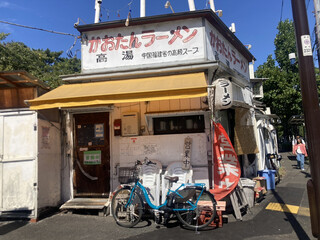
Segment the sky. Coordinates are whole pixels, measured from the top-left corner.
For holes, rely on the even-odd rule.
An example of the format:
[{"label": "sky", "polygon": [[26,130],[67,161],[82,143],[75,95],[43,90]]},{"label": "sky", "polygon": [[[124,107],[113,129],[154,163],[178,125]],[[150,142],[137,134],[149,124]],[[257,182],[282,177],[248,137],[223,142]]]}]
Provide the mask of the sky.
[{"label": "sky", "polygon": [[[227,26],[231,26],[231,23],[235,23],[236,30],[235,34],[243,44],[252,46],[250,50],[256,59],[254,66],[256,71],[258,66],[264,63],[269,55],[274,53],[274,39],[278,31],[277,26],[280,20],[292,19],[292,15],[291,0],[214,0],[216,10],[223,10],[222,20]],[[4,21],[37,28],[78,35],[80,33],[73,27],[80,17],[80,24],[92,24],[94,21],[95,10],[94,9],[95,0],[56,0],[52,1],[42,0],[0,0],[0,21]],[[56,34],[0,23],[0,32],[11,33],[5,41],[17,41],[25,43],[28,47],[36,49],[49,49],[53,51],[64,51],[63,56],[67,57],[66,53],[72,46],[75,40],[72,36]],[[136,18],[140,16],[140,0],[102,0],[101,22],[105,22],[117,20],[126,19],[129,12],[131,9],[131,17]],[[146,16],[151,16],[171,13],[170,9],[164,7],[166,0],[146,0]],[[175,12],[182,12],[189,11],[188,0],[169,0]],[[307,10],[309,22],[309,29],[313,29],[315,22],[314,16],[312,12],[314,11],[313,1],[305,0],[307,6]],[[197,10],[209,9],[209,0],[194,0],[195,4]],[[80,44],[78,40],[76,45],[70,50],[80,58]],[[314,40],[314,35],[311,30],[310,35]]]}]

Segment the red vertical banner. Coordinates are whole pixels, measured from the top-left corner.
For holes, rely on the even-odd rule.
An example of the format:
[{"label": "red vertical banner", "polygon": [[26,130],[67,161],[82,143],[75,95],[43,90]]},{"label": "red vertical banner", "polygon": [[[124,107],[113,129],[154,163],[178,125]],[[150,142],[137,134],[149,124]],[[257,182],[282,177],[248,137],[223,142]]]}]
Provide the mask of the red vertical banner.
[{"label": "red vertical banner", "polygon": [[214,188],[209,191],[214,194],[216,200],[220,200],[229,194],[237,185],[241,175],[240,163],[239,162],[236,153],[226,132],[222,125],[219,123],[214,123],[214,140],[213,144],[214,158],[213,170],[214,180]]}]

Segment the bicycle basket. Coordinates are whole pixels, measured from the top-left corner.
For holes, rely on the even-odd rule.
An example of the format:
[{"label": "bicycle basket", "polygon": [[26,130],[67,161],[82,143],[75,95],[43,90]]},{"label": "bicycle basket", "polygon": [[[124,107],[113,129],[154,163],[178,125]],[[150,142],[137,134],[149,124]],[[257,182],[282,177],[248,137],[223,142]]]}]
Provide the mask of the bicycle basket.
[{"label": "bicycle basket", "polygon": [[186,189],[178,190],[178,193],[182,196],[180,196],[176,194],[175,201],[177,203],[182,203],[188,200],[196,200],[196,188],[184,188]]},{"label": "bicycle basket", "polygon": [[122,184],[126,184],[132,182],[134,182],[136,178],[135,169],[134,167],[120,167],[119,170],[119,176],[118,178],[120,183]]}]

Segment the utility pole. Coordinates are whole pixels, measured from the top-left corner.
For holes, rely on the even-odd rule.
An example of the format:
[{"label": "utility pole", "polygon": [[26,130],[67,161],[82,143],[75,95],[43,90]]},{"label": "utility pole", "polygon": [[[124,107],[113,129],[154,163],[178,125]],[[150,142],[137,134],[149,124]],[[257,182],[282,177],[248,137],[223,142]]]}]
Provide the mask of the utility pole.
[{"label": "utility pole", "polygon": [[320,115],[319,102],[316,82],[310,37],[306,9],[305,0],[291,0],[294,23],[295,26],[296,42],[298,53],[298,57],[300,80],[305,121],[308,139],[308,145],[311,174],[311,178],[307,184],[310,212],[311,216],[312,234],[320,240],[320,204],[320,146],[320,125],[319,127]]},{"label": "utility pole", "polygon": [[320,41],[320,0],[314,0],[314,6],[315,14],[316,24],[315,28],[316,40],[316,46],[318,61],[319,69],[320,71],[320,45],[319,47]]}]

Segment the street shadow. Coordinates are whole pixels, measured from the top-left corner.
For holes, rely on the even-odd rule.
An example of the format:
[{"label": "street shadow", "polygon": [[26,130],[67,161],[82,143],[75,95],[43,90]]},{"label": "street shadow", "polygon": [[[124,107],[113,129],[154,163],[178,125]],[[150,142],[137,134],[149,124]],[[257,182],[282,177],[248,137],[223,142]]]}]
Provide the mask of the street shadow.
[{"label": "street shadow", "polygon": [[171,221],[166,224],[165,227],[170,228],[175,228],[181,226],[181,223],[177,220],[176,220],[173,222]]},{"label": "street shadow", "polygon": [[296,160],[296,156],[292,155],[293,156],[288,156],[288,159],[292,161]]},{"label": "street shadow", "polygon": [[297,164],[292,164],[294,165],[290,165],[295,169],[300,169]]},{"label": "street shadow", "polygon": [[[9,223],[2,223],[4,222],[4,220],[0,220],[0,235],[4,235],[12,231],[14,231],[28,224],[28,221],[18,220],[20,221],[8,221]],[[1,224],[5,224],[3,225]]]},{"label": "street shadow", "polygon": [[305,178],[311,178],[311,174],[307,172],[303,171],[302,172],[305,176]]},{"label": "street shadow", "polygon": [[152,225],[152,223],[150,219],[142,218],[140,222],[139,222],[136,226],[132,227],[136,229],[145,228]]},{"label": "street shadow", "polygon": [[[289,222],[291,224],[292,228],[295,232],[298,238],[298,239],[305,240],[310,240],[310,238],[309,237],[300,224],[296,219],[295,215],[287,211],[289,210],[282,206],[284,215],[285,213],[286,218],[285,220]],[[285,202],[283,200],[275,190],[272,190],[272,193],[277,201],[281,204],[285,204]]]}]

